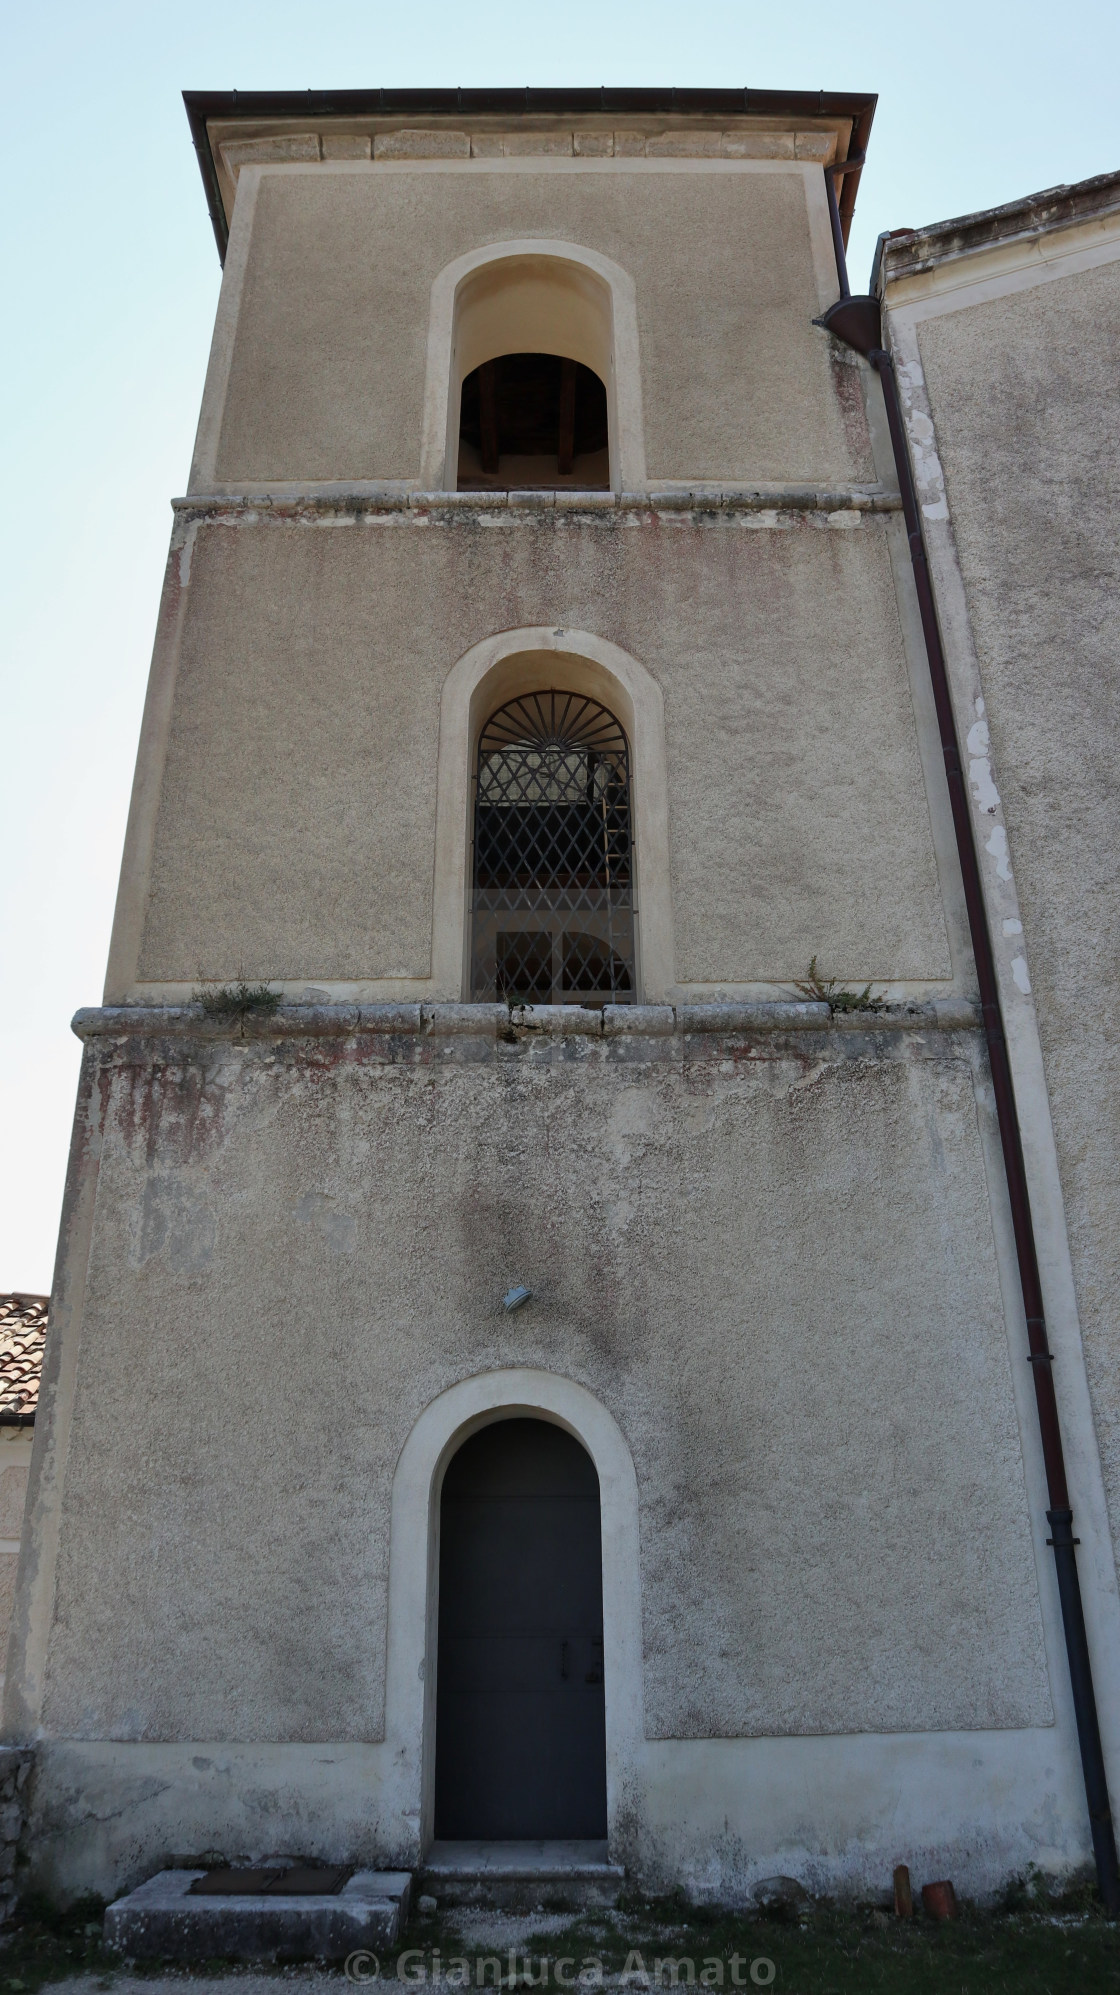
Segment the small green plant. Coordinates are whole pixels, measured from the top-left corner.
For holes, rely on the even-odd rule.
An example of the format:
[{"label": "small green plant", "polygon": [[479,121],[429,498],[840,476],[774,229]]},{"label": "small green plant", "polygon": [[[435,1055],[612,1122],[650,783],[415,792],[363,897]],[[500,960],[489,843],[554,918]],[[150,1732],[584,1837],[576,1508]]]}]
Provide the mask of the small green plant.
[{"label": "small green plant", "polygon": [[853,991],[842,986],[836,978],[824,978],[818,970],[817,958],[815,954],[810,962],[806,979],[795,983],[796,990],[809,999],[827,1003],[831,1011],[845,1013],[865,1010],[873,1012],[881,1010],[881,1002],[871,997],[872,986],[869,982],[862,991]]},{"label": "small green plant", "polygon": [[209,1018],[230,1021],[243,1018],[249,1014],[272,1015],[281,1003],[282,993],[272,990],[265,982],[251,985],[242,979],[235,983],[214,987],[202,986],[194,992],[194,1000]]}]

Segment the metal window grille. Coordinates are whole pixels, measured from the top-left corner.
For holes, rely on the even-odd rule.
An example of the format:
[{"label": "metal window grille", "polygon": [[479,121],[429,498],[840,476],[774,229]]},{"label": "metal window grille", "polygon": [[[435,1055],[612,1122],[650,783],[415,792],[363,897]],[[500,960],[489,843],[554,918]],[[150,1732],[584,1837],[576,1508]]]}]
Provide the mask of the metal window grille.
[{"label": "metal window grille", "polygon": [[476,1000],[593,1005],[634,1001],[634,918],[629,746],[620,723],[605,707],[578,694],[547,690],[507,702],[485,724],[479,742],[475,774],[471,993]]}]

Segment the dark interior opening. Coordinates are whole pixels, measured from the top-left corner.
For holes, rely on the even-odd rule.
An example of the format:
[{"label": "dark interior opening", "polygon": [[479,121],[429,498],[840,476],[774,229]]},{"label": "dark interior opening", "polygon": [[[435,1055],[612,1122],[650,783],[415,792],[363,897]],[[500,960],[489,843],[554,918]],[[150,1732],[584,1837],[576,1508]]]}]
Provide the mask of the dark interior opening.
[{"label": "dark interior opening", "polygon": [[609,489],[608,415],[605,385],[591,369],[573,360],[545,353],[508,354],[485,362],[466,377],[462,385],[458,482],[459,490],[573,487],[580,490]]}]

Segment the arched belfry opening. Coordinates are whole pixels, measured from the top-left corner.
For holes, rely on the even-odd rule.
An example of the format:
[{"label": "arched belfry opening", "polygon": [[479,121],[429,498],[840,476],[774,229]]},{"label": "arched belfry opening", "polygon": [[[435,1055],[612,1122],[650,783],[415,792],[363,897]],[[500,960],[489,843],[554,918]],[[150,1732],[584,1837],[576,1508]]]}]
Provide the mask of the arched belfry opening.
[{"label": "arched belfry opening", "polygon": [[619,481],[615,315],[610,281],[578,256],[541,252],[498,254],[469,271],[456,283],[452,311],[445,468],[447,484],[461,490],[540,488],[609,489]]},{"label": "arched belfry opening", "polygon": [[608,395],[601,378],[580,361],[549,353],[509,353],[483,362],[462,381],[457,489],[461,490],[557,488],[569,485],[580,490],[610,489]]},{"label": "arched belfry opening", "polygon": [[441,1494],[434,1830],[438,1840],[603,1839],[607,1832],[600,1485],[593,1461],[573,1435],[546,1420],[511,1418],[486,1425],[463,1444],[448,1465]]},{"label": "arched belfry opening", "polygon": [[474,769],[471,995],[475,1001],[597,1005],[634,1002],[635,934],[630,747],[617,717],[593,698],[574,692],[550,689],[523,694],[493,711],[480,731]]}]

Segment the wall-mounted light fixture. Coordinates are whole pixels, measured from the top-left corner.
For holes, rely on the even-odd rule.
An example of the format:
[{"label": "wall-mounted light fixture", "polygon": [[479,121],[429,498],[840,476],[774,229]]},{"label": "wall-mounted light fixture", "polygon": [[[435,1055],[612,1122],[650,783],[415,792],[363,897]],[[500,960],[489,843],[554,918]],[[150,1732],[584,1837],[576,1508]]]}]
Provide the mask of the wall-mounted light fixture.
[{"label": "wall-mounted light fixture", "polygon": [[511,1313],[521,1308],[532,1299],[532,1290],[526,1286],[519,1284],[510,1287],[502,1299],[503,1306],[507,1312]]}]

